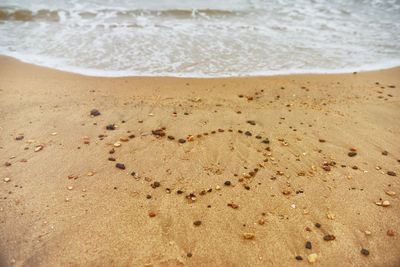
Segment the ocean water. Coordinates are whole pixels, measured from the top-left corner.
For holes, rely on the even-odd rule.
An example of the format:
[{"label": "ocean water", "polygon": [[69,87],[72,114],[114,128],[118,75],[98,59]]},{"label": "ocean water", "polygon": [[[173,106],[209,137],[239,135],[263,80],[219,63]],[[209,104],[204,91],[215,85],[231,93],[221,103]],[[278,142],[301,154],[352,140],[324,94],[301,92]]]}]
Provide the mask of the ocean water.
[{"label": "ocean water", "polygon": [[185,0],[90,0],[86,1],[70,0],[0,0],[0,54],[11,56],[27,62],[88,75],[109,76],[164,76],[209,77],[246,76],[298,73],[332,73],[369,70],[400,66],[400,0],[266,0]]}]

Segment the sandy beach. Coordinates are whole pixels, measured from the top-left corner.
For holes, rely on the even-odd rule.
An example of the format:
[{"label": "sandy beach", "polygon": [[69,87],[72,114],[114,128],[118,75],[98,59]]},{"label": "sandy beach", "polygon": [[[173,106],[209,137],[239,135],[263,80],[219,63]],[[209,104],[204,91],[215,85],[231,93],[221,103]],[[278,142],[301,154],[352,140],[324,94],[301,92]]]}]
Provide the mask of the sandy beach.
[{"label": "sandy beach", "polygon": [[400,266],[400,90],[400,68],[373,72],[327,75],[296,75],[269,77],[205,79],[148,77],[106,78],[82,76],[26,64],[7,57],[0,57],[0,266],[334,266]]}]

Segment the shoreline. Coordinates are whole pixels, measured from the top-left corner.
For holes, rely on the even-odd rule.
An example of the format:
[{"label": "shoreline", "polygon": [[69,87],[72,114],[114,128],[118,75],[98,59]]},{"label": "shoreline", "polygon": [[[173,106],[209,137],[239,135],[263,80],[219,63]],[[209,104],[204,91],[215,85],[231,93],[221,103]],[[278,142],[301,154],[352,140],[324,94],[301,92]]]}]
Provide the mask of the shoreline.
[{"label": "shoreline", "polygon": [[298,70],[276,71],[269,71],[243,75],[212,76],[205,74],[199,74],[191,76],[188,74],[176,75],[160,74],[136,75],[129,71],[110,71],[90,69],[68,66],[59,68],[51,64],[45,64],[33,63],[32,60],[26,60],[23,56],[0,54],[0,58],[7,58],[16,60],[22,63],[29,64],[35,66],[59,71],[83,76],[88,77],[121,78],[139,77],[146,78],[178,78],[201,79],[218,79],[241,78],[256,78],[280,76],[301,75],[334,75],[341,74],[360,73],[382,71],[400,68],[400,60],[395,60],[391,63],[379,64],[370,64],[363,67],[353,68],[349,68],[338,70]]},{"label": "shoreline", "polygon": [[24,63],[12,58],[0,56],[0,258],[0,266],[296,266],[337,266],[337,262],[345,262],[347,266],[398,266],[400,262],[400,177],[400,68],[353,74],[307,74],[259,77],[211,78],[143,77],[89,77]]}]

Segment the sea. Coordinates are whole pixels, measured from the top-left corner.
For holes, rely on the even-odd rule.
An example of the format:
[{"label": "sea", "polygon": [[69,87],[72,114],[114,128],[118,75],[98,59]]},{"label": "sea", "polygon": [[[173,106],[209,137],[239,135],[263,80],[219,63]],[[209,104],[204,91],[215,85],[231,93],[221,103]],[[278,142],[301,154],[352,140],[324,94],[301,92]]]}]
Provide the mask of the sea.
[{"label": "sea", "polygon": [[71,72],[94,76],[163,76],[186,77],[217,77],[258,76],[303,73],[337,73],[374,70],[400,66],[400,0],[196,0],[0,0],[0,54],[13,57],[26,62]]}]

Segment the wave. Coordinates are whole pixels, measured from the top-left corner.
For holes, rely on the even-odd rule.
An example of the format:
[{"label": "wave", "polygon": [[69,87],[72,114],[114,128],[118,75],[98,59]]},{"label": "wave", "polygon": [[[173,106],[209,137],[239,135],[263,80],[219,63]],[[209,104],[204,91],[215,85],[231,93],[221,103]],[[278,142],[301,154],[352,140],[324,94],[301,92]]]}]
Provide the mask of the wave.
[{"label": "wave", "polygon": [[114,15],[115,17],[138,16],[151,16],[185,18],[193,17],[199,15],[209,17],[222,17],[239,16],[247,12],[241,11],[234,11],[218,9],[173,9],[159,10],[137,9],[124,10],[118,9],[108,9],[88,10],[84,11],[80,10],[66,10],[60,9],[58,10],[42,9],[36,11],[27,9],[18,9],[6,7],[0,7],[0,21],[34,21],[38,20],[53,21],[60,21],[60,16],[66,16],[75,17],[76,15],[83,19],[87,19],[94,18],[98,16],[107,16]]}]

